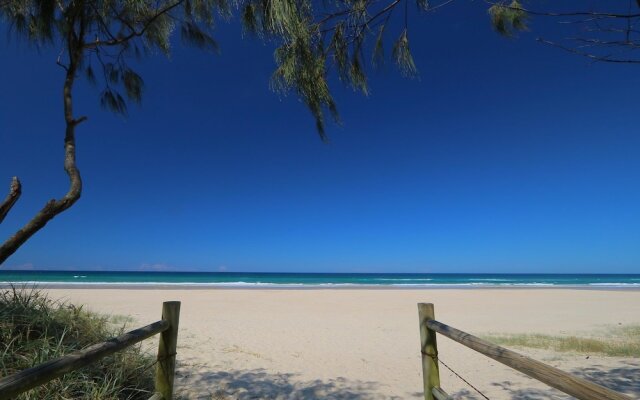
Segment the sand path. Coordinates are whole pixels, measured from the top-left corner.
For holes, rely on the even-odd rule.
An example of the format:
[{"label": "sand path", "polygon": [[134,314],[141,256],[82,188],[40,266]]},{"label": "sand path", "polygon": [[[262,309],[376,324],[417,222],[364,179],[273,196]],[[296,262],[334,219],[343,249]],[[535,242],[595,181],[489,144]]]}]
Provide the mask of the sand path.
[{"label": "sand path", "polygon": [[[187,399],[231,398],[308,399],[314,398],[363,399],[420,398],[422,389],[416,302],[434,302],[438,320],[474,334],[484,334],[494,332],[605,335],[611,326],[640,325],[640,291],[570,290],[565,289],[381,290],[193,290],[51,289],[50,293],[99,311],[133,316],[140,325],[158,319],[162,300],[182,300],[178,388]],[[558,399],[567,397],[442,337],[439,343],[440,357],[492,399]],[[633,395],[640,398],[640,360],[567,354],[554,354],[548,351],[516,349],[548,363]],[[442,369],[442,386],[457,398],[481,398],[451,373]]]}]

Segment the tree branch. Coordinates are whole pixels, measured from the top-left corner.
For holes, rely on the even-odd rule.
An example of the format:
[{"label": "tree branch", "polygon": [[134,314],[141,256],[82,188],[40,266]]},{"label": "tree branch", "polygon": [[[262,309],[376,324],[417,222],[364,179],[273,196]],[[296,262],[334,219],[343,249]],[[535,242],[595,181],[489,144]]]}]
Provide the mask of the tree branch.
[{"label": "tree branch", "polygon": [[17,201],[21,194],[21,183],[17,177],[13,177],[10,187],[10,191],[5,199],[0,205],[0,223],[2,223],[6,216]]},{"label": "tree branch", "polygon": [[524,12],[531,15],[538,16],[563,17],[574,17],[581,16],[607,18],[626,19],[631,19],[640,17],[640,13],[614,13],[590,11],[566,12],[544,12],[536,11],[520,7],[514,7],[494,1],[485,0],[488,5],[497,6],[507,9]]},{"label": "tree branch", "polygon": [[132,29],[131,33],[125,36],[118,38],[107,40],[101,40],[97,39],[84,45],[88,48],[94,48],[100,46],[114,46],[119,45],[132,39],[136,37],[143,36],[149,27],[161,16],[169,12],[178,6],[182,4],[186,0],[179,0],[175,3],[160,10],[151,18],[147,21],[145,23],[140,31],[136,31],[128,24],[129,28]]},{"label": "tree branch", "polygon": [[558,43],[550,41],[540,38],[536,41],[559,48],[570,53],[582,56],[590,59],[596,62],[602,62],[624,64],[640,64],[640,60],[636,59],[629,59],[613,58],[610,56],[603,56],[581,51],[577,49],[564,46]]},{"label": "tree branch", "polygon": [[66,125],[64,144],[65,153],[64,168],[70,180],[68,192],[58,200],[51,200],[28,222],[12,236],[5,241],[0,247],[0,265],[16,251],[32,236],[46,225],[50,220],[70,207],[81,197],[82,183],[80,173],[76,165],[75,134],[75,127],[87,118],[83,117],[75,119],[73,115],[72,91],[77,71],[82,59],[84,47],[85,23],[82,15],[83,9],[74,10],[80,14],[78,18],[79,23],[78,32],[72,29],[68,32],[66,40],[69,53],[69,63],[67,67],[63,91],[64,116]]}]

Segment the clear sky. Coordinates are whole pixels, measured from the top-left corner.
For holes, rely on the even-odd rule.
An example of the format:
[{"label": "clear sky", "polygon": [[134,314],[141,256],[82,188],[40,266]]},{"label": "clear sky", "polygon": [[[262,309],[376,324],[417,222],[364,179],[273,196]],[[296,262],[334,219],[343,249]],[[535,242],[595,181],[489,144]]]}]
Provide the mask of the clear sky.
[{"label": "clear sky", "polygon": [[[597,64],[535,42],[536,37],[557,29],[553,21],[533,21],[531,32],[511,41],[492,32],[483,2],[460,2],[427,17],[414,16],[410,22],[411,43],[421,79],[405,80],[391,66],[370,75],[371,96],[366,97],[334,84],[343,126],[329,126],[330,144],[323,144],[316,135],[313,118],[295,96],[284,97],[270,92],[268,82],[273,66],[273,47],[243,36],[237,22],[218,25],[219,56],[177,46],[170,61],[159,56],[146,60],[139,69],[147,85],[142,107],[131,106],[127,119],[100,110],[97,90],[82,82],[76,90],[76,113],[90,118],[78,128],[78,161],[85,185],[81,201],[51,222],[6,262],[6,266],[40,268],[196,269],[239,271],[363,272],[640,272],[640,138],[637,121],[640,80],[638,66]],[[63,170],[62,70],[55,65],[56,52],[36,50],[2,39],[0,45],[3,60],[0,78],[0,187],[8,187],[12,175],[21,177],[24,195],[0,228],[2,239],[15,231],[51,198],[63,195],[69,185]]]}]

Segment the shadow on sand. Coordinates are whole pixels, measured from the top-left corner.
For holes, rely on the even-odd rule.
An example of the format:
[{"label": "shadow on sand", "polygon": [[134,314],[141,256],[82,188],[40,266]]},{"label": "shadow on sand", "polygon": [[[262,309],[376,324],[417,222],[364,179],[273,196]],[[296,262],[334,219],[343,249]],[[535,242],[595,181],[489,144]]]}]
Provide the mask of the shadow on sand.
[{"label": "shadow on sand", "polygon": [[374,399],[387,400],[404,398],[384,396],[376,392],[379,386],[376,382],[368,382],[349,380],[341,377],[333,379],[303,381],[298,375],[290,373],[274,374],[263,369],[243,370],[234,370],[215,372],[190,372],[191,368],[182,368],[177,375],[178,392],[183,399],[206,399],[225,400],[272,399],[284,400],[313,399],[356,400]]},{"label": "shadow on sand", "polygon": [[[628,395],[632,398],[640,398],[640,364],[632,362],[625,362],[624,366],[612,369],[607,369],[601,366],[597,365],[590,367],[572,370],[572,373],[587,380]],[[558,400],[571,399],[573,398],[552,388],[544,389],[528,387],[521,385],[516,385],[509,381],[504,381],[491,384],[496,388],[500,389],[500,395],[488,396],[492,399],[496,398],[516,400]],[[462,390],[452,394],[453,399],[462,399],[485,400],[481,396],[468,390]]]},{"label": "shadow on sand", "polygon": [[[339,378],[324,380],[302,380],[298,375],[290,373],[271,373],[263,369],[218,371],[209,371],[205,368],[195,368],[191,366],[183,366],[177,373],[177,388],[181,399],[234,400],[265,399],[284,400],[319,399],[350,400],[384,400],[414,398],[422,398],[422,393],[403,394],[393,397],[386,396],[379,393],[380,384],[376,383]],[[609,369],[597,365],[572,371],[576,375],[612,389],[629,395],[633,398],[640,398],[640,364],[629,361],[619,368]],[[529,387],[526,383],[515,384],[509,381],[491,383],[492,389],[487,391],[489,399],[534,400],[562,400],[572,398],[552,388]],[[453,399],[485,400],[481,396],[470,390],[463,389],[450,394]]]}]

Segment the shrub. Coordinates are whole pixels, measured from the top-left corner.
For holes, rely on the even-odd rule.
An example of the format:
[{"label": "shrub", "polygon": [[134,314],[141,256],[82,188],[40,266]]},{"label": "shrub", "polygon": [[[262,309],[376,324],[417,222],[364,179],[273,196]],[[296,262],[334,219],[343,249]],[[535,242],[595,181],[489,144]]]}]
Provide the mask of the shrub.
[{"label": "shrub", "polygon": [[[8,290],[0,290],[0,376],[7,376],[44,362],[108,339],[124,332],[125,326],[120,319],[116,319],[84,310],[82,306],[78,306],[50,299],[42,291],[32,288],[12,288]],[[134,400],[150,398],[153,389],[154,361],[152,357],[142,352],[138,346],[133,346],[79,370],[67,374],[46,384],[20,395],[17,399],[24,400],[80,399],[103,400],[129,399]]]}]

